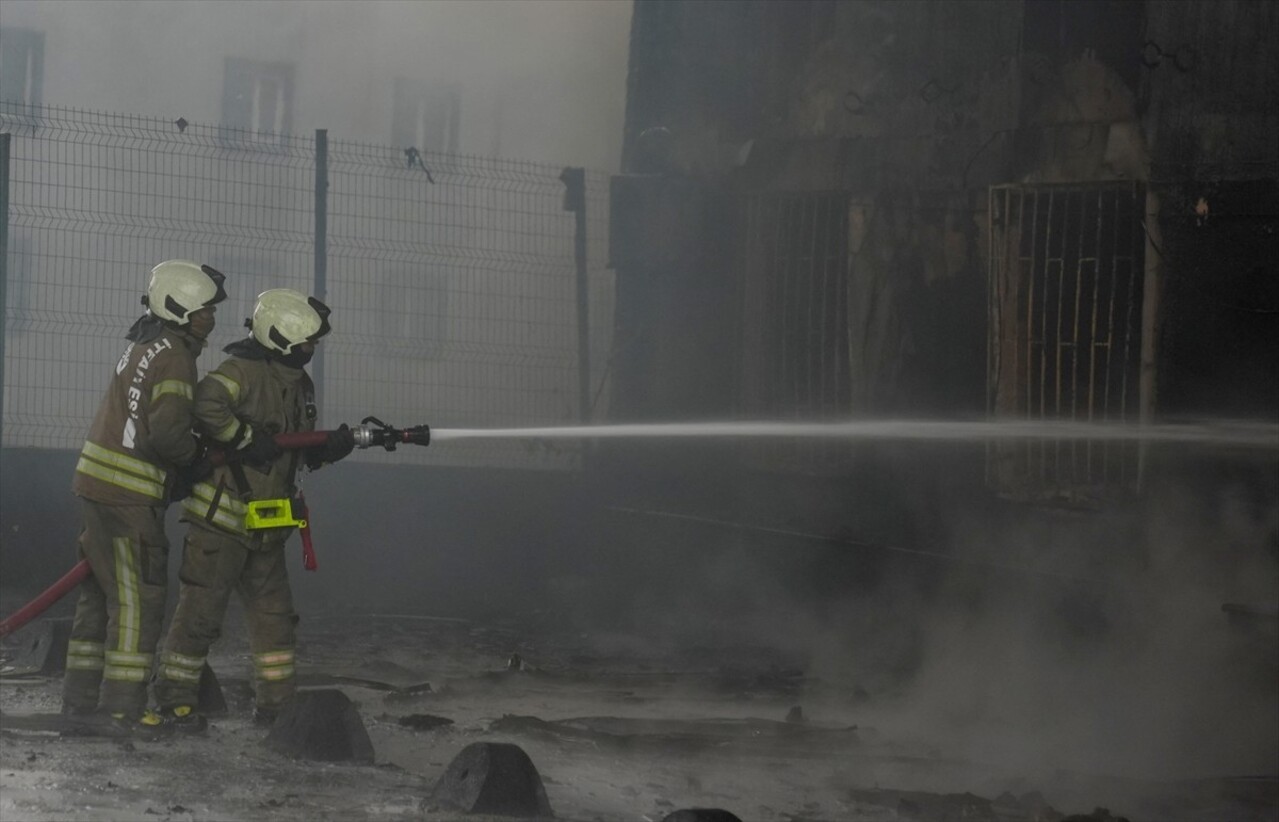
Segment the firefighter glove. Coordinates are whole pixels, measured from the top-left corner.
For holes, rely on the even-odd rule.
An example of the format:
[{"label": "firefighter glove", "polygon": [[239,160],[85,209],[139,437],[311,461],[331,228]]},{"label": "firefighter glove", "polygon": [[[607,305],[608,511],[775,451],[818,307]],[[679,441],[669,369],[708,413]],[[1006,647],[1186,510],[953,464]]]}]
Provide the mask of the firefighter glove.
[{"label": "firefighter glove", "polygon": [[334,463],[349,455],[355,446],[355,438],[354,433],[347,424],[342,424],[339,428],[330,432],[324,444],[308,450],[306,460],[308,467],[315,469],[324,464]]},{"label": "firefighter glove", "polygon": [[174,480],[170,493],[170,501],[178,501],[190,496],[194,485],[212,476],[214,469],[213,463],[206,457],[200,457],[193,462],[177,469],[173,473]]},{"label": "firefighter glove", "polygon": [[255,430],[249,444],[239,449],[235,456],[237,460],[255,466],[266,465],[274,461],[283,453],[283,449],[277,444],[269,433]]}]

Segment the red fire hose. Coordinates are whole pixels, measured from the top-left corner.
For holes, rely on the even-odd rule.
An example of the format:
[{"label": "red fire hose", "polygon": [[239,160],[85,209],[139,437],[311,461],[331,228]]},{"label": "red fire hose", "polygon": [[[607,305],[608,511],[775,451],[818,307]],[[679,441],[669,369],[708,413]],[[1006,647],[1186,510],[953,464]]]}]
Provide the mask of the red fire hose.
[{"label": "red fire hose", "polygon": [[17,630],[46,610],[91,574],[88,559],[80,561],[49,588],[0,623],[0,639]]},{"label": "red fire hose", "polygon": [[[83,558],[49,588],[15,612],[0,622],[0,639],[19,629],[53,605],[90,575],[91,571],[88,560]],[[372,417],[368,417],[358,426],[352,428],[358,448],[380,446],[393,451],[398,443],[428,445],[429,441],[429,427],[425,425],[404,429],[395,429]],[[307,448],[324,445],[331,431],[317,431],[276,434],[273,439],[282,448],[288,450]],[[308,525],[303,529],[304,565],[308,570],[314,570],[316,562],[309,531],[309,515],[304,505],[303,519],[308,519]],[[213,450],[208,455],[212,464],[221,465],[226,461],[224,452]]]}]

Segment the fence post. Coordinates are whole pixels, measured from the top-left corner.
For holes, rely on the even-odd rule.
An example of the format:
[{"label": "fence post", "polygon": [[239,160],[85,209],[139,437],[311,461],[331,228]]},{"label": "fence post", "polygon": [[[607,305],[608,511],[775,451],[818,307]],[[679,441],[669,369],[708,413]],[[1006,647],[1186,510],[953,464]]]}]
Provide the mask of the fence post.
[{"label": "fence post", "polygon": [[7,301],[9,198],[11,134],[7,133],[0,133],[0,448],[3,444],[4,412],[5,342]]},{"label": "fence post", "polygon": [[[314,205],[314,251],[313,292],[316,299],[326,303],[327,281],[327,210],[328,162],[327,129],[316,129],[315,134],[315,182]],[[312,373],[315,386],[317,407],[323,409],[322,398],[324,387],[324,345],[317,347],[313,360]]]},{"label": "fence post", "polygon": [[586,250],[586,218],[585,169],[578,167],[565,167],[559,178],[565,184],[564,210],[575,212],[575,233],[574,252],[576,268],[576,290],[578,357],[579,421],[584,424],[590,421],[591,412],[590,403],[589,312],[588,303],[589,297]]}]

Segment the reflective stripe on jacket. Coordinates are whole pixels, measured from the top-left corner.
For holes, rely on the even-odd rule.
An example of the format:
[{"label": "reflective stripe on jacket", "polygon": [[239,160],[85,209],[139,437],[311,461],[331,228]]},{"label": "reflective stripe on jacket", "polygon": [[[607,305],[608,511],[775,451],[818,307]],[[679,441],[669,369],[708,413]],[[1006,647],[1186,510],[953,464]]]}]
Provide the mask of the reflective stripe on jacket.
[{"label": "reflective stripe on jacket", "polygon": [[114,486],[157,500],[165,499],[167,473],[153,464],[110,449],[90,441],[85,441],[77,467],[77,472]]},{"label": "reflective stripe on jacket", "polygon": [[182,501],[183,519],[188,513],[203,522],[208,522],[226,531],[242,535],[247,533],[245,525],[246,506],[230,488],[226,486],[217,501],[217,508],[210,515],[210,508],[217,493],[217,486],[202,481],[194,486],[190,495]]}]

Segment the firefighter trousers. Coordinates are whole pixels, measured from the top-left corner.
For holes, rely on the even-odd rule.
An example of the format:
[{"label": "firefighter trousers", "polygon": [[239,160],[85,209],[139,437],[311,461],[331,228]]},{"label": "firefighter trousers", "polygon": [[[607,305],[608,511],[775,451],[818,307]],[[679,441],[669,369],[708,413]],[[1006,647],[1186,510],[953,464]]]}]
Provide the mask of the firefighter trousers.
[{"label": "firefighter trousers", "polygon": [[244,606],[254,667],[256,703],[259,708],[276,709],[295,692],[294,662],[295,632],[298,617],[294,610],[285,561],[283,542],[247,545],[244,539],[192,525],[188,529],[179,576],[180,582],[178,603],[160,657],[155,693],[160,707],[198,706],[199,679],[211,645],[219,638],[231,592],[236,590]]},{"label": "firefighter trousers", "polygon": [[81,585],[68,646],[67,669],[63,685],[63,703],[70,708],[88,710],[96,709],[136,714],[146,707],[147,685],[150,678],[155,649],[160,638],[167,593],[168,542],[164,532],[164,508],[148,506],[111,506],[81,498],[84,525],[78,543],[78,556],[89,561],[92,572]]}]

